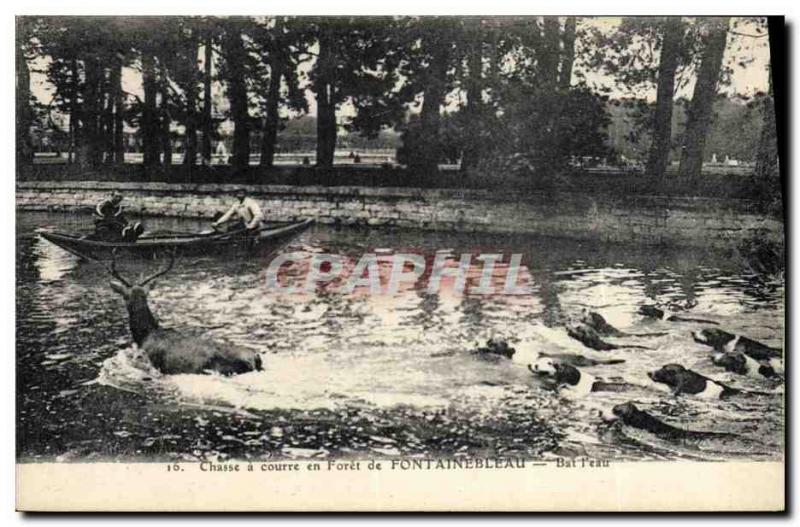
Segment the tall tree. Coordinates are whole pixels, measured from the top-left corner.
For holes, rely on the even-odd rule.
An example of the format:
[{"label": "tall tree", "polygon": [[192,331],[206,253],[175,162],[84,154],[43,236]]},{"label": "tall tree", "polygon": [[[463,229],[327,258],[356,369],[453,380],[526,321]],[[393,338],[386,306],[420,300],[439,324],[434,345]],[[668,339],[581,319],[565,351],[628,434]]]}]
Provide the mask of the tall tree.
[{"label": "tall tree", "polygon": [[141,62],[144,98],[140,126],[140,131],[142,139],[143,157],[143,164],[147,167],[155,166],[160,164],[160,146],[159,142],[160,130],[158,118],[157,103],[158,86],[155,59],[149,50],[143,50],[141,56]]},{"label": "tall tree", "polygon": [[319,50],[313,85],[317,103],[317,149],[316,153],[317,165],[323,167],[329,167],[333,165],[336,142],[337,127],[336,118],[336,92],[337,88],[336,69],[336,21],[323,21],[319,23],[318,40]]},{"label": "tall tree", "polygon": [[446,96],[456,84],[456,70],[460,70],[460,63],[464,57],[466,46],[458,46],[457,42],[463,42],[464,33],[459,20],[446,17],[425,17],[410,19],[404,31],[407,43],[406,57],[402,64],[401,71],[407,82],[401,92],[401,100],[406,101],[422,101],[418,118],[414,117],[405,126],[403,137],[403,147],[397,154],[408,165],[412,177],[421,180],[438,169],[438,164],[445,158],[441,130],[442,118],[441,114]]},{"label": "tall tree", "polygon": [[684,135],[682,152],[679,171],[681,178],[692,180],[698,178],[702,169],[705,141],[713,115],[713,102],[716,97],[728,32],[729,17],[709,19],[702,59],[688,113],[688,119]]},{"label": "tall tree", "polygon": [[662,29],[662,44],[660,53],[657,83],[657,94],[655,111],[653,116],[652,139],[646,169],[647,173],[657,179],[663,179],[668,165],[672,141],[672,126],[673,100],[675,92],[675,77],[681,52],[683,36],[683,25],[680,17],[665,17],[661,25]]},{"label": "tall tree", "polygon": [[102,162],[103,146],[103,136],[101,131],[102,97],[102,70],[99,57],[94,52],[88,52],[84,59],[84,84],[82,137],[79,142],[81,146],[77,150],[77,164],[85,166],[97,166]]},{"label": "tall tree", "polygon": [[34,21],[25,17],[17,17],[16,22],[16,146],[16,159],[18,165],[32,162],[34,154],[31,132],[31,128],[34,113],[31,104],[30,75],[27,53],[30,47]]},{"label": "tall tree", "polygon": [[[470,129],[476,131],[480,129],[480,122],[483,118],[483,91],[485,83],[483,77],[483,50],[485,35],[482,25],[482,19],[467,19],[466,35],[468,48],[466,93],[467,101],[465,111],[468,116],[466,126]],[[478,163],[481,156],[480,147],[480,134],[468,135],[476,140],[465,140],[465,147],[462,156],[461,169],[466,171],[475,167]]]},{"label": "tall tree", "polygon": [[183,50],[186,67],[186,75],[182,78],[185,98],[185,151],[184,164],[190,167],[194,166],[197,160],[198,144],[198,125],[199,117],[197,107],[199,73],[197,59],[199,46],[197,29],[194,27],[189,29]]},{"label": "tall tree", "polygon": [[121,121],[124,112],[121,82],[121,68],[129,63],[131,47],[127,23],[113,18],[59,17],[42,17],[38,30],[39,53],[49,58],[45,72],[54,89],[50,110],[54,110],[68,116],[69,130],[69,161],[91,166],[116,159],[121,149],[122,134]]},{"label": "tall tree", "polygon": [[[451,21],[443,20],[431,21],[430,30],[424,36],[422,40],[422,46],[429,58],[423,95],[422,107],[420,113],[420,124],[419,133],[421,141],[421,147],[411,161],[410,168],[418,172],[422,175],[436,171],[441,157],[442,146],[440,136],[441,111],[448,89],[448,72],[452,42],[446,26]],[[438,25],[442,32],[437,30]]]},{"label": "tall tree", "polygon": [[399,119],[400,107],[395,96],[400,42],[404,42],[396,26],[396,20],[389,18],[372,18],[368,20],[355,17],[314,19],[312,25],[319,49],[316,62],[311,72],[311,87],[317,102],[317,165],[329,168],[333,163],[338,127],[336,112],[339,105],[349,100],[355,108],[356,114],[347,127],[366,136],[375,136],[383,124],[394,123]]},{"label": "tall tree", "polygon": [[312,35],[301,21],[286,16],[267,20],[257,25],[253,33],[253,38],[257,46],[257,53],[266,58],[259,67],[258,82],[261,91],[260,98],[263,118],[261,128],[260,162],[261,167],[273,167],[278,133],[281,126],[280,109],[284,107],[301,114],[308,110],[304,91],[300,86],[298,71],[301,62],[307,57]]},{"label": "tall tree", "polygon": [[544,92],[549,94],[555,92],[558,86],[559,76],[560,56],[560,44],[561,38],[559,21],[557,17],[549,17],[544,17],[544,25],[542,39],[542,43],[539,54],[538,67],[539,84]]},{"label": "tall tree", "polygon": [[273,52],[269,58],[270,71],[268,91],[266,95],[265,112],[264,120],[262,130],[262,137],[260,153],[260,165],[266,167],[272,167],[274,163],[274,158],[277,139],[278,129],[280,123],[279,110],[281,82],[285,71],[286,65],[280,57],[279,52]]},{"label": "tall tree", "polygon": [[118,59],[118,62],[112,67],[110,80],[113,114],[113,120],[111,128],[112,144],[112,159],[115,164],[120,164],[124,163],[124,155],[125,151],[124,144],[124,101],[122,85],[122,78],[123,60]]},{"label": "tall tree", "polygon": [[767,28],[769,38],[770,58],[770,63],[767,67],[768,77],[768,93],[761,101],[763,121],[756,154],[756,161],[755,172],[756,178],[767,185],[777,185],[780,176],[779,169],[779,157],[777,135],[777,126],[775,110],[775,99],[773,89],[773,73],[774,49],[778,44],[777,39],[783,37],[775,34],[776,24],[770,24]]},{"label": "tall tree", "polygon": [[212,68],[213,62],[214,28],[211,22],[207,20],[205,25],[203,46],[204,50],[203,98],[203,105],[201,121],[202,134],[201,153],[203,164],[207,165],[211,163],[213,125],[212,112],[212,96],[211,92],[212,84]]},{"label": "tall tree", "polygon": [[172,147],[171,128],[172,118],[170,110],[171,103],[170,99],[169,80],[167,70],[163,63],[160,69],[159,88],[159,97],[160,101],[159,108],[159,126],[160,148],[162,159],[162,164],[169,167],[172,163]]},{"label": "tall tree", "polygon": [[563,92],[568,91],[570,87],[575,57],[575,45],[577,29],[577,20],[575,16],[571,16],[566,18],[562,39],[563,47],[559,76],[559,89]]},{"label": "tall tree", "polygon": [[230,104],[230,116],[234,126],[232,157],[232,165],[239,169],[249,166],[251,118],[249,111],[249,105],[247,88],[248,70],[248,57],[243,38],[244,30],[247,24],[246,20],[236,17],[224,19],[223,25],[222,46],[222,57],[223,61],[222,74],[226,84],[226,94]]}]

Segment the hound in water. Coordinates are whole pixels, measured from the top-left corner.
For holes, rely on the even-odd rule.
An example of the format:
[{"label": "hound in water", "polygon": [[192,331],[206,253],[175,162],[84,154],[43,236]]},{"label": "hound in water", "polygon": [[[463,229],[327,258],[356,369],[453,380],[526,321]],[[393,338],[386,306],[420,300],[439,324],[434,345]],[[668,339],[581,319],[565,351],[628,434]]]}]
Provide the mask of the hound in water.
[{"label": "hound in water", "polygon": [[668,364],[659,369],[647,374],[655,382],[664,384],[670,387],[674,396],[685,394],[696,395],[703,398],[722,399],[739,395],[772,395],[765,392],[757,392],[738,390],[688,369],[678,364]]},{"label": "hound in water", "polygon": [[593,392],[604,391],[620,392],[633,388],[634,385],[622,382],[606,382],[575,367],[552,358],[543,358],[528,366],[530,371],[535,375],[547,379],[558,389],[565,389],[575,396],[583,397]]},{"label": "hound in water", "polygon": [[715,352],[711,358],[713,364],[723,367],[726,371],[749,377],[762,379],[764,378],[773,379],[781,376],[768,361],[757,361],[741,352]]},{"label": "hound in water", "polygon": [[699,440],[717,437],[730,437],[736,435],[727,432],[697,431],[681,429],[666,423],[641,410],[633,402],[629,402],[621,404],[615,405],[612,411],[614,415],[626,425],[635,428],[649,432],[661,438],[674,441],[681,440]]},{"label": "hound in water", "polygon": [[629,333],[621,331],[606,321],[603,316],[596,312],[583,309],[580,318],[580,322],[590,327],[601,336],[614,337],[658,337],[666,335],[666,332],[635,333]]},{"label": "hound in water", "polygon": [[598,351],[604,351],[622,349],[651,349],[645,346],[629,344],[616,344],[608,342],[602,339],[599,333],[592,327],[587,324],[580,322],[571,322],[566,324],[566,330],[569,336],[583,343],[585,346]]},{"label": "hound in water", "polygon": [[663,310],[653,305],[644,305],[639,308],[638,313],[648,318],[673,322],[687,322],[708,324],[717,325],[718,322],[711,320],[690,317],[686,317],[678,315],[669,315]]}]

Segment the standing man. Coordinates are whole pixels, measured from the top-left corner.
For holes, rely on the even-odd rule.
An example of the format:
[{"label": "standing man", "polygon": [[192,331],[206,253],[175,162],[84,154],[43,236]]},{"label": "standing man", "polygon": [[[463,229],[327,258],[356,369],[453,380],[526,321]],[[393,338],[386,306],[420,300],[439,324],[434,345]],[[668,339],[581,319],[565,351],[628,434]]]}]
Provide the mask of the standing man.
[{"label": "standing man", "polygon": [[235,221],[227,230],[232,230],[245,229],[254,230],[259,228],[264,218],[263,212],[257,202],[253,199],[247,196],[244,189],[239,189],[236,193],[236,201],[227,212],[211,224],[218,231],[222,225],[231,220]]}]

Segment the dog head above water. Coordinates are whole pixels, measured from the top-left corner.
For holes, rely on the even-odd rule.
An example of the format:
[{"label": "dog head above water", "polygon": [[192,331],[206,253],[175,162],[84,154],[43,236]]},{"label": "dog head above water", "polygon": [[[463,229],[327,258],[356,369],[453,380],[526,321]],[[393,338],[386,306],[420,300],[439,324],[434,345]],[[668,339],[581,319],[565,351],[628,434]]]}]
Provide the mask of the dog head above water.
[{"label": "dog head above water", "polygon": [[735,353],[715,352],[711,358],[713,364],[722,367],[727,371],[743,375],[748,374],[747,361],[746,356],[742,353],[737,352]]},{"label": "dog head above water", "polygon": [[644,305],[639,307],[639,314],[647,317],[659,319],[663,319],[665,314],[663,310],[655,306],[651,305]]},{"label": "dog head above water", "polygon": [[736,337],[733,335],[722,330],[714,328],[707,328],[692,332],[692,336],[695,342],[713,347],[714,348],[721,348]]},{"label": "dog head above water", "polygon": [[622,418],[631,417],[639,413],[639,409],[631,402],[625,402],[627,403],[618,404],[613,407],[612,412],[615,416]]},{"label": "dog head above water", "polygon": [[768,378],[776,377],[777,373],[774,367],[770,364],[766,362],[758,362],[741,352],[724,352],[720,351],[712,354],[711,360],[714,365],[723,367],[726,371],[742,375],[762,376]]},{"label": "dog head above water", "polygon": [[678,364],[667,364],[661,368],[647,373],[647,374],[653,381],[663,383],[672,386],[676,385],[681,377],[685,376],[688,371],[686,368]]},{"label": "dog head above water", "polygon": [[494,355],[504,357],[511,359],[516,352],[515,348],[510,346],[507,341],[499,340],[489,339],[485,346],[476,348],[475,352],[482,355]]},{"label": "dog head above water", "polygon": [[541,358],[534,363],[528,365],[529,370],[534,374],[551,379],[558,384],[567,384],[574,385],[580,382],[581,375],[579,370],[575,367],[552,358]]}]

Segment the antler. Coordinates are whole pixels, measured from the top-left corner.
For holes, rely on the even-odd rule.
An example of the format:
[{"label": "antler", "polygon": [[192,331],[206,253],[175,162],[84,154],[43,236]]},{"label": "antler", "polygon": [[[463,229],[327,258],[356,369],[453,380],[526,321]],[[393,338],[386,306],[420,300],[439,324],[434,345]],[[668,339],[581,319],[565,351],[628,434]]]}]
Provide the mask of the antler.
[{"label": "antler", "polygon": [[125,279],[116,269],[116,258],[115,260],[116,252],[116,248],[111,251],[112,257],[111,265],[109,266],[104,264],[104,265],[111,275],[118,280],[128,287],[132,287],[132,284]]},{"label": "antler", "polygon": [[173,268],[175,261],[175,251],[170,252],[170,262],[166,268],[148,277],[140,283],[141,287],[146,285],[157,278],[169,272]]}]

